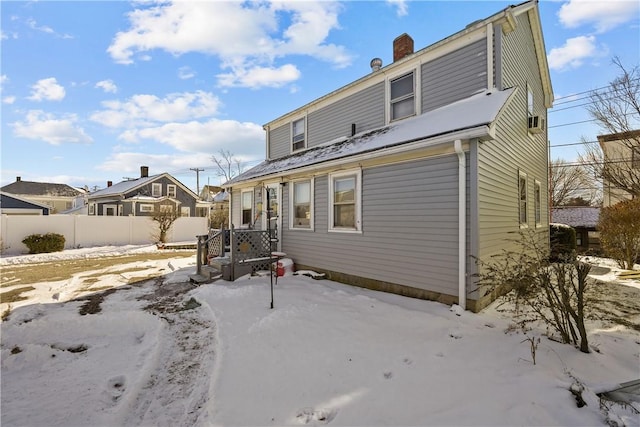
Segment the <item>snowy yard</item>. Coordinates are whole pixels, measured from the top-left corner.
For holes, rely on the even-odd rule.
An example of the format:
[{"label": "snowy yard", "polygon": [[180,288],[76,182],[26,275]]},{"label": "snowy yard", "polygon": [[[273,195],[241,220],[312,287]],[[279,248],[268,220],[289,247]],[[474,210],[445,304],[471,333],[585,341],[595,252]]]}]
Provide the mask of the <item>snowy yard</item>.
[{"label": "snowy yard", "polygon": [[[104,268],[88,288],[82,274],[58,282],[42,278],[27,295],[29,299],[12,303],[10,315],[1,325],[1,426],[286,426],[295,425],[366,426],[514,426],[599,426],[608,424],[595,393],[613,389],[620,383],[640,378],[640,282],[617,279],[613,271],[598,276],[602,281],[595,285],[612,315],[590,323],[590,355],[545,338],[543,329],[529,332],[527,336],[510,328],[511,322],[494,305],[478,315],[440,304],[361,289],[302,276],[280,277],[274,290],[275,309],[270,309],[269,277],[246,277],[231,283],[222,281],[197,287],[187,281],[195,269],[195,256],[144,262],[144,268],[163,274],[157,279],[133,284]],[[56,254],[2,258],[1,266],[55,259],[109,256],[114,253],[156,251],[154,246],[71,250]],[[640,426],[640,417],[630,408],[615,406],[608,411],[609,421],[628,426]],[[588,406],[579,408],[569,389],[578,382],[586,388],[581,394]],[[527,337],[541,337],[534,366]],[[3,273],[2,292],[12,290]],[[610,320],[626,316],[626,325]],[[84,285],[80,299],[74,290]]]}]

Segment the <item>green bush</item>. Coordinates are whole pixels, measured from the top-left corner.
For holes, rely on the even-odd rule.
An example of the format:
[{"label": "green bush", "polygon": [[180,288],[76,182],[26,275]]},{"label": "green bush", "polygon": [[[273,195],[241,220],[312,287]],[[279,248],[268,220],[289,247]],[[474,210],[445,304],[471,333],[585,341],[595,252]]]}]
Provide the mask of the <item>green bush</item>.
[{"label": "green bush", "polygon": [[29,254],[46,253],[55,252],[63,250],[65,245],[65,239],[63,235],[54,233],[48,233],[46,234],[33,234],[28,236],[21,242],[29,248]]},{"label": "green bush", "polygon": [[576,243],[576,232],[574,228],[563,224],[550,224],[550,238],[551,252],[550,261],[559,261],[570,262],[575,259]]}]

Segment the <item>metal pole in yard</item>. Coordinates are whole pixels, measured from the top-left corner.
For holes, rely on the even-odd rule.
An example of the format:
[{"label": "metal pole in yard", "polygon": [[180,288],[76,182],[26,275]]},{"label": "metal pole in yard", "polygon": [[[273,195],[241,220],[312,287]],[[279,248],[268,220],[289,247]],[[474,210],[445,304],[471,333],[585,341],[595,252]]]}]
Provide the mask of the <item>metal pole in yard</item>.
[{"label": "metal pole in yard", "polygon": [[270,191],[269,187],[266,187],[266,198],[267,220],[267,227],[269,242],[269,267],[270,279],[271,301],[270,308],[272,309],[274,308],[273,285],[273,266],[271,250],[271,216],[270,195]]}]

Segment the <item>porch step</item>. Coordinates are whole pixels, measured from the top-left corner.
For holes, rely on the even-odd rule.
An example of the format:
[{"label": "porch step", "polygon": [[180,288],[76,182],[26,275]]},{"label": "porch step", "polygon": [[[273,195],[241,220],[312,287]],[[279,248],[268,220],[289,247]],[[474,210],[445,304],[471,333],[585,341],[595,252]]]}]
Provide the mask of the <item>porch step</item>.
[{"label": "porch step", "polygon": [[221,270],[211,266],[203,265],[205,266],[201,266],[201,274],[194,274],[189,276],[190,281],[193,283],[200,284],[207,283],[211,283],[221,278],[222,276]]}]

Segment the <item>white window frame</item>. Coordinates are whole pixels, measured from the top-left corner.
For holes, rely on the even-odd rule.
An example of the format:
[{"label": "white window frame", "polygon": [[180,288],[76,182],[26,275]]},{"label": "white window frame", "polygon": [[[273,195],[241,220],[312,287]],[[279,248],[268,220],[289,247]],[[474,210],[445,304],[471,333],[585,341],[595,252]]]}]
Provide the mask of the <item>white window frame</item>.
[{"label": "white window frame", "polygon": [[[240,204],[240,221],[242,226],[252,226],[253,219],[254,215],[254,189],[246,190],[241,191]],[[244,200],[245,194],[250,194],[250,206],[251,204],[249,222],[244,224],[244,210],[245,212],[244,204]]]},{"label": "white window frame", "polygon": [[152,197],[158,197],[162,196],[162,184],[160,183],[152,183]]},{"label": "white window frame", "polygon": [[154,212],[154,205],[152,204],[138,204],[140,213],[143,213]]},{"label": "white window frame", "polygon": [[[117,216],[117,205],[110,204],[106,204],[102,206],[102,212],[103,216]],[[110,210],[113,210],[113,215],[109,215],[106,213]]]},{"label": "white window frame", "polygon": [[170,213],[175,211],[175,206],[171,204],[160,204],[159,207],[159,211],[160,213],[164,213],[168,212]]},{"label": "white window frame", "polygon": [[95,211],[96,204],[94,203],[89,203],[88,206],[88,215],[95,215]]},{"label": "white window frame", "polygon": [[[520,228],[528,228],[528,194],[527,190],[528,182],[526,173],[522,171],[518,171],[517,200],[518,198],[518,220]],[[522,180],[524,180],[524,188],[521,187]],[[524,213],[524,219],[523,216],[523,211]]]},{"label": "white window frame", "polygon": [[[297,151],[304,150],[307,146],[307,122],[306,117],[301,117],[296,119],[291,122],[291,152],[295,152]],[[302,133],[294,134],[295,124],[302,121],[302,125],[303,129]],[[302,146],[296,149],[296,144],[302,142]],[[296,141],[295,138],[301,135],[303,139]]]},{"label": "white window frame", "polygon": [[[329,217],[328,228],[328,232],[357,233],[362,233],[362,173],[360,169],[352,169],[354,170],[343,171],[329,174],[328,179],[328,191],[329,195],[328,212],[328,219]],[[355,227],[336,227],[334,220],[334,206],[335,202],[334,197],[334,185],[335,181],[347,177],[355,177],[354,211],[355,219],[354,217]]]},{"label": "white window frame", "polygon": [[[389,122],[400,120],[417,115],[418,113],[418,105],[417,101],[418,97],[418,73],[416,69],[410,69],[393,77],[389,78],[387,86],[388,88],[388,114]],[[410,75],[413,77],[413,90],[411,94],[403,95],[396,98],[392,98],[392,87],[393,83]],[[411,98],[413,99],[413,113],[399,117],[394,117],[393,112],[393,105]]]},{"label": "white window frame", "polygon": [[181,217],[190,217],[190,207],[186,206],[188,207],[181,207],[180,214]]},{"label": "white window frame", "polygon": [[540,227],[542,222],[542,213],[541,208],[542,194],[541,183],[538,179],[534,179],[534,218],[536,227]]},{"label": "white window frame", "polygon": [[119,204],[121,205],[118,205],[118,212],[117,216],[123,216],[123,205]]},{"label": "white window frame", "polygon": [[167,184],[167,196],[172,198],[176,198],[177,196],[177,186],[173,184]]},{"label": "white window frame", "polygon": [[[310,231],[314,231],[314,177],[299,179],[289,182],[289,229],[293,230]],[[295,214],[295,184],[301,183],[303,182],[308,182],[310,187],[309,196],[310,197],[309,204],[309,209],[310,215],[309,222],[309,226],[304,226],[296,225],[294,220]]]}]

